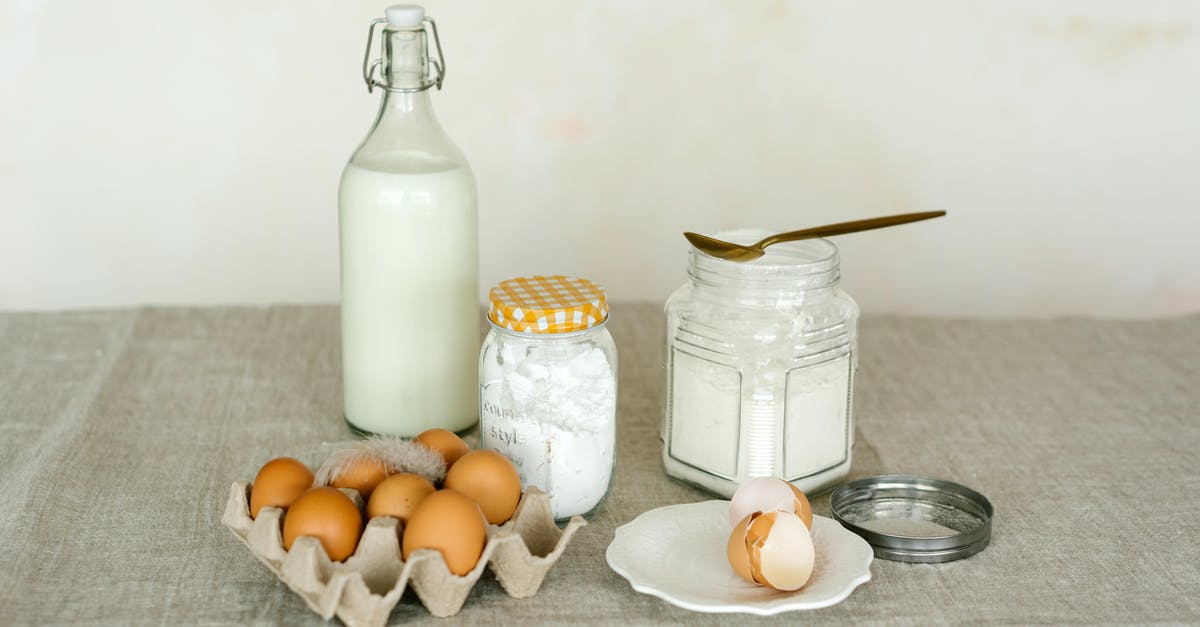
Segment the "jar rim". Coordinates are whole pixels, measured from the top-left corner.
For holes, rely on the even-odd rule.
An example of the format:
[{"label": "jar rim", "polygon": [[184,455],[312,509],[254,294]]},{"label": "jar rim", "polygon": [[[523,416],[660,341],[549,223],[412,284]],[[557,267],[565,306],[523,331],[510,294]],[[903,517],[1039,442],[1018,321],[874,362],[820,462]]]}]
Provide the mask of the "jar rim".
[{"label": "jar rim", "polygon": [[[840,278],[840,259],[836,245],[823,237],[771,245],[763,256],[748,262],[736,262],[711,256],[694,247],[689,250],[689,274],[693,280],[703,283],[747,287],[777,288],[782,287],[805,290],[835,286]],[[753,244],[773,233],[764,229],[745,228],[722,231],[712,237],[740,244]]]}]

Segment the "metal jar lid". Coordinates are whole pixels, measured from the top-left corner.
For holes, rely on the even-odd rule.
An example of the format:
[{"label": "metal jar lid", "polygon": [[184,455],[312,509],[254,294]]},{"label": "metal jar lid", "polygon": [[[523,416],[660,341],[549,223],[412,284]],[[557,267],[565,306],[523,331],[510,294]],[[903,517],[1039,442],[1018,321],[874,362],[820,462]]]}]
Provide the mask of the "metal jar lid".
[{"label": "metal jar lid", "polygon": [[954,482],[917,475],[882,475],[856,480],[839,486],[831,495],[831,509],[835,520],[870,543],[877,557],[896,561],[926,563],[947,562],[967,557],[983,550],[989,544],[993,511],[991,503],[982,494]]}]

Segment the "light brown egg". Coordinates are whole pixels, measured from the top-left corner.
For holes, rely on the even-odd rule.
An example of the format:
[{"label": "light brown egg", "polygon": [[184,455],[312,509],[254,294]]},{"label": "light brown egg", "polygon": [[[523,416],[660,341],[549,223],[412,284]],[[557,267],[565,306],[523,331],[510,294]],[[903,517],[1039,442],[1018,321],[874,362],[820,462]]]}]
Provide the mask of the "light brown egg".
[{"label": "light brown egg", "polygon": [[423,477],[410,473],[399,473],[390,476],[376,486],[367,504],[367,517],[392,516],[405,524],[421,501],[436,491],[432,483]]},{"label": "light brown egg", "polygon": [[317,487],[307,491],[294,501],[284,517],[283,530],[284,548],[290,551],[296,539],[302,536],[311,536],[319,539],[330,559],[336,561],[342,561],[353,554],[363,529],[362,515],[352,499],[333,487]]},{"label": "light brown egg", "polygon": [[512,463],[500,453],[490,450],[475,450],[461,457],[447,473],[444,483],[445,488],[456,490],[477,502],[490,524],[499,525],[510,519],[515,510],[521,495],[521,485],[519,475]]},{"label": "light brown egg", "polygon": [[435,428],[423,432],[414,438],[415,441],[440,454],[445,459],[447,471],[459,458],[471,451],[466,443],[454,433],[445,429]]},{"label": "light brown egg", "polygon": [[303,493],[313,486],[314,474],[305,464],[293,458],[281,457],[269,461],[259,471],[251,487],[249,504],[251,517],[255,519],[261,509],[268,506],[286,508]]},{"label": "light brown egg", "polygon": [[790,512],[773,511],[747,515],[734,527],[727,544],[727,558],[734,572],[746,581],[780,590],[792,591],[803,587],[811,577],[815,562],[815,553],[811,533],[800,517]]},{"label": "light brown egg", "polygon": [[410,517],[402,538],[402,551],[404,559],[408,559],[413,551],[420,549],[435,549],[440,551],[450,571],[459,576],[465,575],[475,567],[483,551],[487,538],[487,523],[478,505],[471,499],[453,490],[442,489],[424,498]]},{"label": "light brown egg", "polygon": [[375,487],[389,475],[389,467],[383,462],[368,455],[358,455],[348,459],[342,464],[338,473],[330,479],[329,485],[336,488],[348,488],[357,490],[365,502],[368,500]]}]

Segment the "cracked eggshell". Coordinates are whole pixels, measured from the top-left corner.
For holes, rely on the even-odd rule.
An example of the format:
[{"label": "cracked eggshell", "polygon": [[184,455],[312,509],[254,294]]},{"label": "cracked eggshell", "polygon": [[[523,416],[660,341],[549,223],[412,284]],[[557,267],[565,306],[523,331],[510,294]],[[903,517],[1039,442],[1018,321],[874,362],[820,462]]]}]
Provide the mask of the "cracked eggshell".
[{"label": "cracked eggshell", "polygon": [[794,591],[804,586],[811,577],[815,562],[815,553],[811,533],[800,517],[792,513],[780,511],[748,514],[734,527],[727,544],[727,558],[735,573],[746,581],[785,591]]},{"label": "cracked eggshell", "polygon": [[731,527],[736,526],[745,517],[756,512],[784,511],[798,515],[803,521],[806,527],[811,530],[813,514],[811,505],[804,493],[789,482],[773,477],[760,477],[748,481],[740,485],[730,501],[729,514],[729,523]]}]

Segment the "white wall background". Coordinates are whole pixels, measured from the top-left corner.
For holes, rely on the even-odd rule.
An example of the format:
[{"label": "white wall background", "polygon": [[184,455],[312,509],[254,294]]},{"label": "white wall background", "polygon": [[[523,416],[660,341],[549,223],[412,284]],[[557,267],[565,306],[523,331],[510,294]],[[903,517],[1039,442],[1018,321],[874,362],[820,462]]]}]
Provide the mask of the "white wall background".
[{"label": "white wall background", "polygon": [[[1200,311],[1200,3],[1183,0],[776,2],[547,2],[428,2],[442,32],[450,73],[435,102],[444,125],[471,159],[481,190],[482,286],[521,273],[566,271],[605,282],[615,299],[661,299],[684,279],[686,245],[679,233],[754,224],[782,230],[859,217],[940,208],[952,214],[936,222],[840,238],[846,286],[866,310],[961,315],[1160,315]],[[193,2],[0,0],[0,309],[32,309],[191,303],[334,302],[338,297],[336,189],[340,169],[374,117],[378,95],[368,96],[358,74],[366,27],[385,3],[279,0]]]}]

